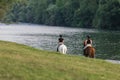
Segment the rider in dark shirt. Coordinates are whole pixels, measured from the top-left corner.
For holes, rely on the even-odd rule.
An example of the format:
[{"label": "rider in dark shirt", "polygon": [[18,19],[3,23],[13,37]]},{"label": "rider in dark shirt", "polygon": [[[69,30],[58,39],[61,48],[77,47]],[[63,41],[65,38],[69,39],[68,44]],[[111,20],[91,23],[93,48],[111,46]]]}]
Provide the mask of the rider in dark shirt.
[{"label": "rider in dark shirt", "polygon": [[59,46],[63,44],[64,43],[64,39],[63,39],[62,35],[59,35],[58,44],[57,51],[58,53],[58,50]]},{"label": "rider in dark shirt", "polygon": [[58,38],[59,44],[62,44],[64,40],[62,37],[62,36],[61,34],[59,40]]},{"label": "rider in dark shirt", "polygon": [[86,41],[85,39],[84,44],[84,50],[87,46],[87,45],[91,46],[90,45],[92,46],[92,40],[88,34]]}]

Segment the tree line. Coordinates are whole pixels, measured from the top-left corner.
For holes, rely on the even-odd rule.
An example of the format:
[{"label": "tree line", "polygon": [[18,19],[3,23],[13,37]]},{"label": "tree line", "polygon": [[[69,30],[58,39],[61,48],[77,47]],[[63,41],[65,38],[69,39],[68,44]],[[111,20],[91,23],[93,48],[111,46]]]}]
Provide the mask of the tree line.
[{"label": "tree line", "polygon": [[[120,15],[120,0],[16,0],[12,0],[13,3],[12,4],[6,12],[4,18],[2,18],[2,21],[5,22],[23,22],[30,23],[41,24],[57,26],[64,26],[73,27],[90,28],[105,29],[116,30],[120,30],[120,19],[119,21]],[[11,0],[7,0],[9,1]]]}]

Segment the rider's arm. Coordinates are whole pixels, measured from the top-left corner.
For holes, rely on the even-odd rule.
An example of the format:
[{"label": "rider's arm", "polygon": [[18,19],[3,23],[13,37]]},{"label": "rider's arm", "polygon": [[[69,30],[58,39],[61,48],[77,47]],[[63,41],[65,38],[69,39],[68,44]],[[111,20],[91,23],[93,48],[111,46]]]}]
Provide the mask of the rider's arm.
[{"label": "rider's arm", "polygon": [[84,41],[84,46],[88,45],[87,44],[87,40]]},{"label": "rider's arm", "polygon": [[91,45],[93,43],[91,39],[90,42],[91,40]]}]

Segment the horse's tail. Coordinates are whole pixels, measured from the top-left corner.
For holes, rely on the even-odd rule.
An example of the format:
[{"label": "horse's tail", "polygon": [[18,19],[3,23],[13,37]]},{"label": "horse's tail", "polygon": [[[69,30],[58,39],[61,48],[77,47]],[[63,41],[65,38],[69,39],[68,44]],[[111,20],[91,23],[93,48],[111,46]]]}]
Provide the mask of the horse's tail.
[{"label": "horse's tail", "polygon": [[87,47],[85,53],[88,54],[89,57],[94,58],[95,56],[95,49],[92,47]]},{"label": "horse's tail", "polygon": [[95,58],[95,50],[92,46],[91,58]]}]

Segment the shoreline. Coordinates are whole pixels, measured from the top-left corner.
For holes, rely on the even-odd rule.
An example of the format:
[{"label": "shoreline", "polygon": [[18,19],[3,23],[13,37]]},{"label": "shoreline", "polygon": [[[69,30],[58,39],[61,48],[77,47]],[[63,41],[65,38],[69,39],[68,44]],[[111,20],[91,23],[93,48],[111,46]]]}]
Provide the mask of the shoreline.
[{"label": "shoreline", "polygon": [[105,61],[115,64],[120,64],[120,61],[118,60],[105,60]]}]

